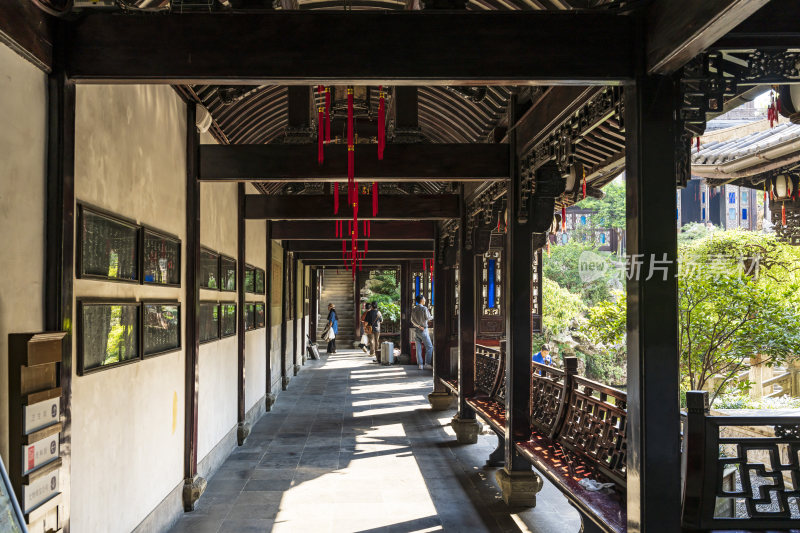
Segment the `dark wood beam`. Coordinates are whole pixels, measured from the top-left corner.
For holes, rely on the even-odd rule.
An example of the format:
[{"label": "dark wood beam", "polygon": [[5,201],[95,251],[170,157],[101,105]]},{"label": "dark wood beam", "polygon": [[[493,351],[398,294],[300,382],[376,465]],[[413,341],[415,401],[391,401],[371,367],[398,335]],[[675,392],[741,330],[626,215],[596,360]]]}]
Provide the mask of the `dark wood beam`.
[{"label": "dark wood beam", "polygon": [[[504,144],[387,144],[382,161],[377,159],[377,145],[358,145],[355,150],[355,180],[386,182],[413,181],[478,181],[507,179],[508,151]],[[347,147],[343,144],[326,146],[324,164],[318,165],[316,144],[263,144],[259,145],[201,145],[200,181],[283,181],[306,182],[310,181],[339,182],[347,180]]]},{"label": "dark wood beam", "polygon": [[[374,251],[370,245],[366,255],[365,259],[373,260],[392,261],[398,261],[410,259],[430,259],[434,256],[434,251],[420,251],[402,252],[380,251]],[[297,257],[305,261],[310,261],[322,259],[342,260],[342,253],[340,244],[338,252],[333,251],[327,252],[308,252],[296,253]],[[359,247],[363,244],[359,242]]]},{"label": "dark wood beam", "polygon": [[669,74],[676,71],[691,59],[709,47],[731,30],[769,2],[769,0],[708,0],[685,2],[670,0],[657,0],[651,4],[647,13],[646,34],[646,69],[651,74]]},{"label": "dark wood beam", "polygon": [[418,88],[414,86],[396,86],[394,93],[394,100],[393,102],[396,128],[403,129],[414,129],[419,127],[418,120]]},{"label": "dark wood beam", "polygon": [[768,4],[757,11],[713,44],[712,49],[737,50],[797,48],[800,41],[800,26],[797,22],[800,18],[800,4],[795,0],[770,0]]},{"label": "dark wood beam", "polygon": [[[380,267],[395,268],[402,264],[403,260],[365,259],[361,261],[362,267]],[[327,266],[345,269],[345,262],[340,258],[336,260],[332,259],[314,259],[306,261],[305,263],[310,266],[321,267]],[[348,268],[352,264],[348,261],[346,264]]]},{"label": "dark wood beam", "polygon": [[56,22],[54,18],[47,15],[39,9],[29,0],[1,0],[0,5],[0,41],[44,71],[50,72],[53,65],[53,45]]},{"label": "dark wood beam", "polygon": [[[426,252],[431,255],[434,249],[433,242],[429,240],[407,241],[376,241],[371,238],[369,240],[369,251],[394,252]],[[284,246],[288,251],[302,254],[306,252],[341,252],[341,244],[336,241],[323,241],[301,240],[299,241],[285,241]]]},{"label": "dark wood beam", "polygon": [[[102,83],[122,82],[227,84],[234,83],[304,85],[327,84],[447,85],[536,81],[574,84],[584,81],[603,85],[632,79],[634,72],[634,18],[601,12],[560,13],[543,11],[519,12],[371,12],[298,11],[224,15],[190,14],[157,16],[93,13],[70,23],[67,56],[68,75],[76,81]],[[358,50],[358,59],[347,53],[341,50]]]},{"label": "dark wood beam", "polygon": [[[572,86],[568,87],[552,87],[539,99],[515,122],[516,126],[511,131],[516,133],[517,154],[524,155],[548,134],[567,120],[588,101],[599,92],[600,88],[581,86]],[[511,132],[505,137],[507,141]]]},{"label": "dark wood beam", "polygon": [[289,128],[309,128],[311,124],[310,118],[311,102],[311,89],[306,86],[290,86],[288,89],[288,124]]},{"label": "dark wood beam", "polygon": [[[333,198],[329,195],[273,195],[254,194],[245,196],[245,219],[298,220],[353,220],[353,208],[342,197],[338,214],[333,214]],[[387,195],[379,196],[379,209],[377,215],[372,215],[371,198],[364,197],[358,212],[358,219],[363,220],[440,220],[458,217],[458,195],[444,194],[442,195]]]},{"label": "dark wood beam", "polygon": [[[273,239],[278,240],[311,240],[318,241],[322,240],[337,241],[342,239],[335,236],[335,225],[330,222],[313,222],[309,221],[293,222],[276,221],[272,223]],[[434,240],[434,223],[429,221],[407,222],[371,222],[370,240],[395,240],[399,241],[412,240]]]}]

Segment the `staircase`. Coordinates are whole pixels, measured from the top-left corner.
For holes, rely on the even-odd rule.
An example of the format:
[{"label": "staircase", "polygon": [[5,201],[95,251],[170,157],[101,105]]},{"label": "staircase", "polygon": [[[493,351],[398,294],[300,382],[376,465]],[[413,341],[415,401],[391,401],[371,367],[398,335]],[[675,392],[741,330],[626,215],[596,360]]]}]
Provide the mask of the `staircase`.
[{"label": "staircase", "polygon": [[327,322],[327,307],[329,303],[335,304],[338,320],[337,349],[351,349],[355,340],[354,329],[355,325],[353,296],[354,282],[351,272],[342,269],[337,273],[336,269],[325,268],[323,277],[320,300],[317,338],[319,339],[320,348],[324,350],[325,344],[321,336]]}]

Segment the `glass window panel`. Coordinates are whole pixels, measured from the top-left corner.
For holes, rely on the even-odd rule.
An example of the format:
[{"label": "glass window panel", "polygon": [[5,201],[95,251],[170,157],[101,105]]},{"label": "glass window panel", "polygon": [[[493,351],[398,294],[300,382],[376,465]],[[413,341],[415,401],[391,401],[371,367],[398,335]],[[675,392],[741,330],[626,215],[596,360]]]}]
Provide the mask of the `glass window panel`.
[{"label": "glass window panel", "polygon": [[211,250],[203,249],[201,250],[200,265],[200,287],[208,289],[220,289],[219,261],[219,255]]},{"label": "glass window panel", "polygon": [[148,283],[168,285],[180,285],[180,240],[163,236],[149,230],[145,229],[144,234],[143,269],[144,282]]},{"label": "glass window panel", "polygon": [[220,333],[219,328],[219,304],[215,303],[206,303],[200,302],[200,342],[208,342],[219,338]]},{"label": "glass window panel", "polygon": [[135,303],[125,304],[103,304],[83,303],[81,307],[81,329],[80,336],[81,344],[79,368],[81,373],[134,360],[139,358],[139,304]]},{"label": "glass window panel", "polygon": [[221,311],[222,315],[221,320],[221,336],[226,337],[231,336],[236,334],[237,323],[236,316],[236,304],[221,304]]},{"label": "glass window panel", "polygon": [[82,207],[81,212],[80,241],[80,262],[79,277],[97,277],[114,280],[127,281],[139,281],[138,260],[138,226],[115,218],[111,216],[94,212]]},{"label": "glass window panel", "polygon": [[236,290],[236,277],[237,263],[235,259],[223,256],[220,259],[220,278],[221,290],[231,292]]},{"label": "glass window panel", "polygon": [[180,349],[180,308],[177,303],[163,304],[152,304],[144,303],[143,308],[144,329],[143,334],[143,353],[146,356]]}]

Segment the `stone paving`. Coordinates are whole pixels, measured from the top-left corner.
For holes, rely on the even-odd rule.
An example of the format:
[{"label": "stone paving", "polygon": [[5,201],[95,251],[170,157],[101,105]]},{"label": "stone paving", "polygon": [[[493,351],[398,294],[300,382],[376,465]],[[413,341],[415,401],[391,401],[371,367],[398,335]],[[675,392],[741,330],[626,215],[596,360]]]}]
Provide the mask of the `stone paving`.
[{"label": "stone paving", "polygon": [[378,366],[360,352],[340,352],[317,361],[309,361],[279,397],[272,410],[257,423],[244,446],[238,447],[211,479],[194,512],[185,514],[171,531],[201,533],[285,531],[294,532],[427,532],[431,531],[560,533],[580,531],[580,519],[564,498],[547,480],[534,509],[511,510],[501,501],[493,469],[482,466],[498,440],[489,431],[481,435],[476,445],[457,445],[449,423],[455,411],[431,411],[426,396],[432,386],[430,370],[420,371],[414,366]]}]

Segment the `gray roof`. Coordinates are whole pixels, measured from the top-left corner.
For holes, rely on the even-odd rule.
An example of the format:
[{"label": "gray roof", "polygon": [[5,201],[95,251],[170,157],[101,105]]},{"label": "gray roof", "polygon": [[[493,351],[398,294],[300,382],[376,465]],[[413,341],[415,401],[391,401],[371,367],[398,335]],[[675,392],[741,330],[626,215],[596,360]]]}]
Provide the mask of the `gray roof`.
[{"label": "gray roof", "polygon": [[712,165],[725,163],[752,156],[765,150],[793,140],[800,140],[800,125],[783,122],[773,128],[763,131],[752,133],[739,138],[725,141],[713,141],[702,145],[699,152],[693,150],[692,157],[692,165]]}]

